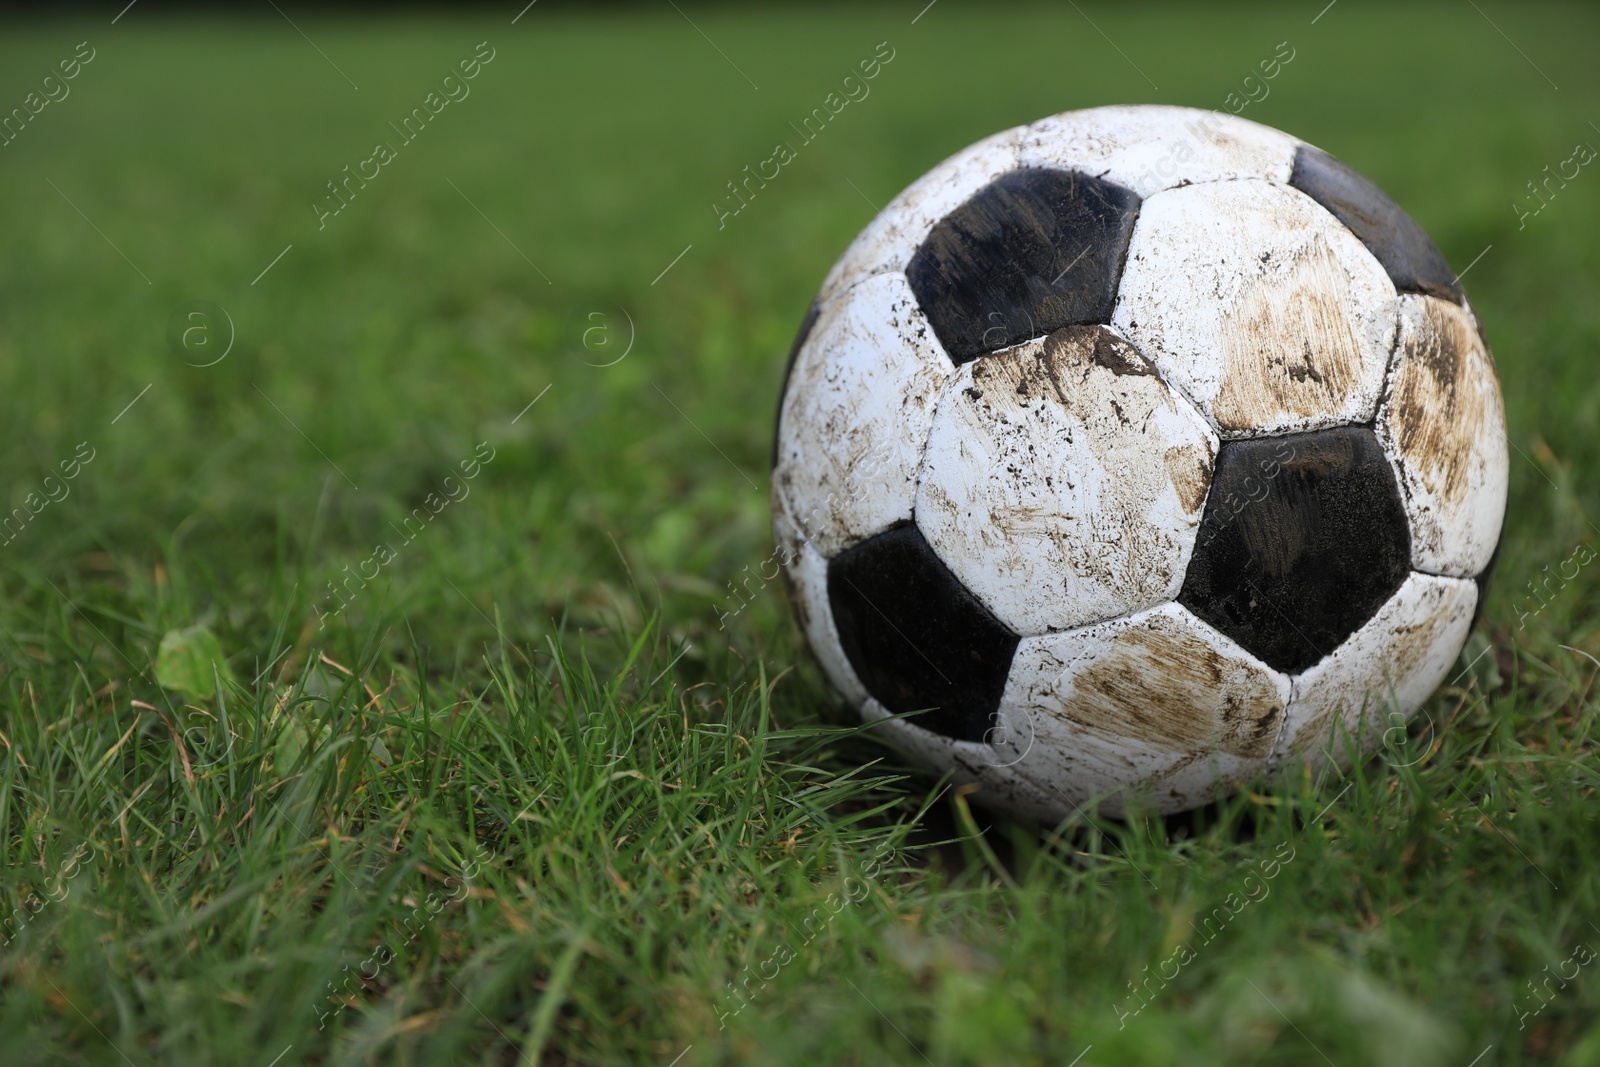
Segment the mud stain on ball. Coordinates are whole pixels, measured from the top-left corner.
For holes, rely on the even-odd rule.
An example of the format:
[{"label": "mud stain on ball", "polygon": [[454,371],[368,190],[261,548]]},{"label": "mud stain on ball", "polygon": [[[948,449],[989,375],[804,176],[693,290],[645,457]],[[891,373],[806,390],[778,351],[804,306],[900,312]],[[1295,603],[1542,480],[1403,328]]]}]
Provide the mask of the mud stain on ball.
[{"label": "mud stain on ball", "polygon": [[1209,455],[1202,455],[1192,448],[1170,447],[1163,452],[1163,460],[1172,485],[1185,511],[1198,513],[1210,486],[1212,469]]},{"label": "mud stain on ball", "polygon": [[1414,471],[1447,509],[1465,505],[1474,458],[1481,437],[1487,432],[1498,432],[1500,427],[1487,425],[1497,412],[1498,388],[1474,327],[1459,307],[1427,298],[1419,329],[1407,333],[1389,407],[1399,447]]},{"label": "mud stain on ball", "polygon": [[1164,616],[1152,616],[1144,626],[1130,628],[1117,636],[1108,651],[1072,679],[1072,695],[1066,703],[1066,714],[1081,724],[1116,737],[1136,737],[1180,753],[1219,751],[1244,758],[1265,759],[1272,750],[1284,708],[1271,674],[1245,660],[1226,656],[1200,637],[1196,631]]},{"label": "mud stain on ball", "polygon": [[1292,252],[1292,260],[1247,281],[1220,322],[1225,373],[1212,410],[1220,428],[1229,431],[1252,430],[1262,422],[1264,413],[1284,414],[1298,420],[1310,420],[1343,401],[1355,389],[1363,369],[1361,347],[1351,327],[1346,308],[1351,296],[1347,273],[1330,247],[1319,238]]},{"label": "mud stain on ball", "polygon": [[1124,375],[1156,376],[1157,372],[1153,364],[1137,351],[1132,345],[1107,331],[1094,331],[1092,359],[1096,365],[1109,369],[1119,376]]}]

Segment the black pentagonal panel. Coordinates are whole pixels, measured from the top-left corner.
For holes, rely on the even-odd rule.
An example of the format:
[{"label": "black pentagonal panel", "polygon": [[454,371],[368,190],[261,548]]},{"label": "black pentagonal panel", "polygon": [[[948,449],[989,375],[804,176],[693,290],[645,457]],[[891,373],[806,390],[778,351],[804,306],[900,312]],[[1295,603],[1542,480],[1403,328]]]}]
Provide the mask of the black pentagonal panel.
[{"label": "black pentagonal panel", "polygon": [[793,370],[799,353],[809,336],[819,316],[820,310],[820,302],[814,299],[808,308],[790,349],[779,394],[778,412],[775,416],[772,457],[772,465],[776,468],[779,458],[779,432],[781,428],[782,409]]},{"label": "black pentagonal panel", "polygon": [[1073,171],[1028,168],[1011,172],[987,186],[934,226],[906,268],[908,281],[948,355],[959,365],[985,353],[1045,335],[1065,325],[1108,322],[1141,198],[1130,189]]},{"label": "black pentagonal panel", "polygon": [[959,740],[982,741],[993,723],[1019,637],[999,621],[957,580],[913,524],[906,523],[852,547],[830,561],[827,580],[829,597],[842,648],[866,689],[889,711],[897,714],[922,711],[908,720],[923,728]]},{"label": "black pentagonal panel", "polygon": [[1409,572],[1410,533],[1394,474],[1373,432],[1364,426],[1340,428],[1221,444],[1204,515],[1179,602],[1276,669],[1295,674],[1315,664],[1364,623],[1399,588]]},{"label": "black pentagonal panel", "polygon": [[1327,153],[1304,144],[1298,148],[1290,185],[1308,194],[1352,231],[1380,262],[1399,291],[1428,293],[1461,304],[1465,295],[1445,259],[1423,229],[1373,182]]}]

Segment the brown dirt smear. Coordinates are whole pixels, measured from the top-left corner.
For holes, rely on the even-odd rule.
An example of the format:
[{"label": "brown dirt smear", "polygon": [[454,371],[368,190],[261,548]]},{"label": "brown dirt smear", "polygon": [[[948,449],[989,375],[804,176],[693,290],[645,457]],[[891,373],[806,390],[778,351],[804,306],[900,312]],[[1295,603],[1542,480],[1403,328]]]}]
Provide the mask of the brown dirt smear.
[{"label": "brown dirt smear", "polygon": [[1223,385],[1212,406],[1213,415],[1222,430],[1249,430],[1275,421],[1279,417],[1312,418],[1340,407],[1359,384],[1363,369],[1361,347],[1349,320],[1349,279],[1332,248],[1318,236],[1287,263],[1246,282],[1222,322]]},{"label": "brown dirt smear", "polygon": [[1494,394],[1497,387],[1491,364],[1474,325],[1461,308],[1436,298],[1423,297],[1425,311],[1420,324],[1404,331],[1402,356],[1388,404],[1390,425],[1406,464],[1447,510],[1463,507],[1472,488],[1471,479],[1476,451],[1483,434],[1500,432],[1498,426],[1490,425],[1495,416]]},{"label": "brown dirt smear", "polygon": [[1073,694],[1064,711],[1073,720],[1110,736],[1137,738],[1186,755],[1216,749],[1238,757],[1264,759],[1270,754],[1284,709],[1271,676],[1262,669],[1217,653],[1196,632],[1165,616],[1156,616],[1118,635],[1108,652],[1072,680]]}]

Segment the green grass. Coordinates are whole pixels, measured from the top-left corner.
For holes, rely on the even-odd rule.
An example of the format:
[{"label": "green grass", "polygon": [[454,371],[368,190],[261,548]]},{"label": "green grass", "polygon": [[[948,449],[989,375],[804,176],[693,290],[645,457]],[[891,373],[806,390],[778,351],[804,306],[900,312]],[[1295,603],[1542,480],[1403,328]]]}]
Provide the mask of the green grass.
[{"label": "green grass", "polygon": [[[0,554],[0,901],[12,918],[0,956],[0,1059],[9,1064],[531,1063],[1334,1064],[1600,1064],[1600,968],[1555,980],[1600,939],[1594,745],[1600,568],[1588,567],[1534,616],[1526,584],[1597,538],[1600,172],[1589,166],[1521,231],[1510,203],[1582,141],[1600,145],[1596,12],[1578,7],[1336,4],[1211,9],[1153,5],[1009,10],[944,0],[910,24],[921,4],[747,11],[660,6],[590,16],[550,7],[366,22],[285,7],[317,48],[269,9],[252,24],[178,20],[136,6],[119,20],[9,26],[0,45],[0,107],[10,109],[85,38],[96,57],[0,156],[0,472],[15,507],[85,441],[94,457]],[[1427,708],[1438,725],[1345,776],[1252,790],[1190,820],[1027,827],[985,817],[856,730],[807,659],[775,585],[719,630],[727,589],[771,554],[764,478],[783,352],[826,267],[875,209],[938,159],[986,134],[1060,110],[1126,100],[1217,106],[1284,39],[1297,55],[1246,114],[1325,146],[1383,184],[1435,237],[1465,279],[1498,354],[1514,447],[1509,525],[1483,632],[1495,653]],[[871,88],[721,231],[710,203],[883,40],[896,51]],[[320,231],[311,204],[484,39],[497,51],[471,87]],[[173,313],[196,299],[226,308],[237,339],[215,367],[186,366],[166,341]],[[228,667],[201,677],[159,646],[174,631],[200,653],[214,634]],[[403,518],[453,483],[458,495],[405,544]],[[336,616],[329,583],[379,570]],[[445,483],[478,448],[489,459],[470,482]]]}]

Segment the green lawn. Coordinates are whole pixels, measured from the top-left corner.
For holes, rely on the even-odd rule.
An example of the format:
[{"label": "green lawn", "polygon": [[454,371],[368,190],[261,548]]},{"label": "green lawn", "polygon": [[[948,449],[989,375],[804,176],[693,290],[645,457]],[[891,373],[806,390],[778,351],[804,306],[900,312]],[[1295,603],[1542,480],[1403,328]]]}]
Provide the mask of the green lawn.
[{"label": "green lawn", "polygon": [[[1595,739],[1600,567],[1534,598],[1528,587],[1598,540],[1600,172],[1587,166],[1521,227],[1512,205],[1583,142],[1600,147],[1600,11],[1505,3],[1165,6],[998,8],[968,0],[837,7],[572,9],[514,2],[453,17],[329,18],[300,3],[239,23],[178,19],[146,5],[80,22],[9,24],[0,38],[0,110],[56,93],[0,153],[0,470],[8,507],[37,511],[0,550],[0,903],[0,1062],[95,1064],[1178,1064],[1600,1064],[1600,903]],[[1513,446],[1509,524],[1475,666],[1428,706],[1431,723],[1348,776],[1247,793],[1191,819],[1033,828],[992,820],[857,731],[807,659],[777,584],[720,626],[730,589],[772,553],[765,491],[773,412],[789,338],[831,261],[881,204],[936,161],[985,134],[1069,108],[1142,100],[1218,107],[1285,40],[1296,57],[1243,114],[1317,142],[1375,178],[1425,226],[1464,279],[1500,360]],[[711,207],[882,41],[894,52],[865,99],[851,105],[734,218]],[[408,142],[389,127],[444,92],[459,93]],[[67,83],[42,80],[76,52],[93,58]],[[345,166],[376,175],[331,198]]]}]

